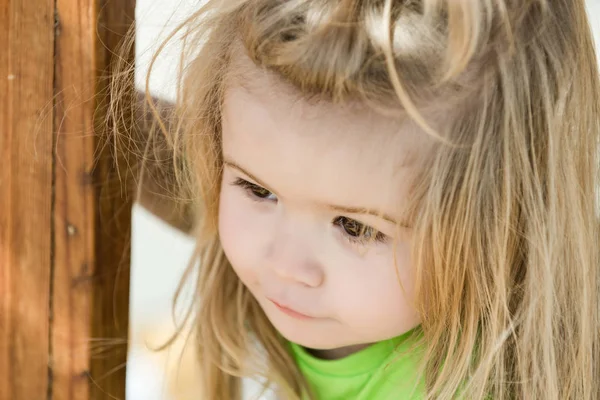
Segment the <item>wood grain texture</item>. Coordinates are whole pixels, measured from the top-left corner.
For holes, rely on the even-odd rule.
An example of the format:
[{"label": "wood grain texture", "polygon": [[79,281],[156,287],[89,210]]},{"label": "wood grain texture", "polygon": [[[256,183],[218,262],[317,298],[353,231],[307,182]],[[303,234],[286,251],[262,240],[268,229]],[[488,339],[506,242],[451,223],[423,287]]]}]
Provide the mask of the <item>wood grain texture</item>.
[{"label": "wood grain texture", "polygon": [[[124,148],[114,149],[114,142],[108,140],[109,128],[105,115],[108,102],[108,78],[119,50],[119,45],[133,22],[135,2],[130,0],[84,0],[56,0],[57,13],[60,23],[56,49],[56,116],[55,120],[57,161],[55,190],[56,202],[54,225],[56,235],[52,340],[54,365],[52,390],[55,399],[66,400],[124,398],[128,331],[129,283],[129,248],[132,198],[131,181]],[[124,55],[132,63],[134,53]]]},{"label": "wood grain texture", "polygon": [[55,236],[53,298],[52,306],[54,318],[51,329],[52,351],[52,396],[56,399],[74,400],[89,399],[91,382],[89,376],[90,349],[94,342],[91,336],[92,315],[97,307],[92,307],[93,293],[97,269],[95,247],[98,234],[96,224],[97,202],[97,188],[94,183],[92,171],[95,145],[97,141],[93,127],[93,118],[95,105],[96,57],[94,52],[95,44],[96,12],[94,1],[83,1],[78,4],[68,0],[56,1],[57,28],[56,45],[55,86],[56,98],[55,102],[56,164],[54,227]]},{"label": "wood grain texture", "polygon": [[[0,400],[76,400],[124,398],[129,286],[129,238],[132,197],[126,171],[127,159],[110,152],[106,142],[105,107],[107,103],[107,76],[119,42],[133,22],[135,2],[131,0],[1,0],[0,5],[0,131],[0,322]],[[126,57],[133,60],[132,51]]]},{"label": "wood grain texture", "polygon": [[3,0],[0,4],[0,42],[3,47],[0,54],[0,197],[0,399],[46,399],[48,387],[50,266],[51,256],[51,217],[52,161],[53,37],[53,1]]}]

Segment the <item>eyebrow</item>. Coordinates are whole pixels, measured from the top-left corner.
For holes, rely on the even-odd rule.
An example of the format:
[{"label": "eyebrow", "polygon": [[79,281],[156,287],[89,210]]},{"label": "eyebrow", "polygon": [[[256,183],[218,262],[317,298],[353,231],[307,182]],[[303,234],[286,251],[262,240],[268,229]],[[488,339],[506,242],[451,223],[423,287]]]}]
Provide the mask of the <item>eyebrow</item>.
[{"label": "eyebrow", "polygon": [[[381,213],[371,209],[359,207],[353,207],[329,204],[325,204],[325,208],[343,213],[354,214],[366,214],[382,218],[387,221],[404,227],[409,227],[407,223],[398,221],[392,218],[389,214]],[[270,189],[269,186],[245,169],[231,160],[224,159],[224,164],[241,172],[253,180],[259,185],[273,193],[276,194],[276,192]]]}]

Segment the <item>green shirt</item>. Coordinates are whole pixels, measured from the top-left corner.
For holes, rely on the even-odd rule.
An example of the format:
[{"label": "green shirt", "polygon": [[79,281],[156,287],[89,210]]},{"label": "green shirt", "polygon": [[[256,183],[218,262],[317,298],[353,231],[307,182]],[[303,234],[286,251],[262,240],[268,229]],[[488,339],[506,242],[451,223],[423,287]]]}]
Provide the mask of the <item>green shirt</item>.
[{"label": "green shirt", "polygon": [[317,400],[372,400],[419,399],[423,397],[424,387],[422,380],[418,375],[418,369],[420,350],[415,344],[419,334],[418,330],[413,330],[395,338],[376,343],[358,352],[337,360],[325,360],[314,357],[299,345],[291,343],[292,352],[301,371],[312,388]]}]

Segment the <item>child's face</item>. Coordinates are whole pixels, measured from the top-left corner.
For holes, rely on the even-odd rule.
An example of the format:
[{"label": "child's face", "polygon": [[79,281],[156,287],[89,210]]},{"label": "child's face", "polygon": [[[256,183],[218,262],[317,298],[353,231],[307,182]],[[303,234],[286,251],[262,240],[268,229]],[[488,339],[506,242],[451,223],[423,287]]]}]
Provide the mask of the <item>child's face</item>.
[{"label": "child's face", "polygon": [[223,112],[223,153],[225,162],[219,208],[219,232],[223,249],[239,277],[255,297],[272,323],[287,339],[309,348],[328,349],[375,342],[402,334],[419,324],[419,318],[413,307],[412,271],[409,252],[410,229],[397,227],[385,217],[368,214],[366,210],[383,213],[392,220],[399,220],[414,171],[409,155],[423,150],[425,135],[370,112],[327,104],[311,105],[265,75],[248,84],[227,90]]}]

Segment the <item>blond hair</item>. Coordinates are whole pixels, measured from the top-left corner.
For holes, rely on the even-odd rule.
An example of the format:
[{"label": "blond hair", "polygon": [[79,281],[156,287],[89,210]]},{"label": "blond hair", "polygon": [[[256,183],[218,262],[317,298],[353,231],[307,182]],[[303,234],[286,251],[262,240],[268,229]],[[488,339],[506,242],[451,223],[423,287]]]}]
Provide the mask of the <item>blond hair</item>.
[{"label": "blond hair", "polygon": [[[213,0],[177,28],[184,33],[186,47],[173,124],[159,123],[142,156],[147,160],[157,137],[164,135],[173,163],[179,198],[189,200],[196,210],[197,254],[189,268],[200,266],[194,315],[203,383],[202,399],[240,399],[240,376],[259,373],[288,399],[297,399],[310,391],[283,341],[232,269],[222,251],[216,229],[221,170],[221,102],[233,72],[237,45],[258,65],[293,85],[300,94],[333,102],[360,101],[383,112],[408,115],[439,143],[423,162],[423,168],[415,182],[410,216],[414,226],[412,246],[418,309],[421,315],[425,350],[423,365],[428,399],[485,399],[600,399],[600,334],[599,307],[600,229],[598,207],[600,128],[600,86],[593,42],[583,0],[408,0],[402,1],[380,0]],[[446,122],[441,130],[425,118],[440,114]]]}]

